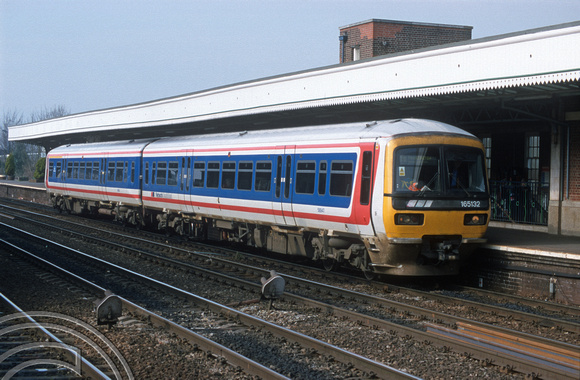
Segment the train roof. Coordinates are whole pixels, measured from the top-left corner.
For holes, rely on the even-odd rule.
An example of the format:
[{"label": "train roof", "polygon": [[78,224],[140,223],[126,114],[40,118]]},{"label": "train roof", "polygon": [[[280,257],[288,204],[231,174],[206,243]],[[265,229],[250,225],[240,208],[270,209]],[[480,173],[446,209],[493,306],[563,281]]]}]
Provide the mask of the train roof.
[{"label": "train roof", "polygon": [[97,153],[117,153],[121,152],[125,153],[142,151],[146,146],[156,140],[152,139],[141,139],[137,140],[104,142],[81,144],[69,144],[58,147],[50,151],[50,155],[61,154]]},{"label": "train roof", "polygon": [[387,120],[324,125],[255,131],[211,134],[154,139],[143,139],[137,140],[64,145],[52,150],[49,154],[118,153],[134,153],[139,151],[166,148],[183,148],[183,144],[191,146],[224,145],[233,144],[238,145],[261,144],[283,144],[295,142],[305,143],[312,142],[368,139],[372,140],[381,137],[394,137],[409,134],[453,134],[468,137],[474,137],[473,135],[461,129],[442,122],[422,119],[398,119],[394,120]]},{"label": "train roof", "polygon": [[216,134],[211,134],[159,139],[148,146],[145,151],[152,149],[175,147],[179,145],[188,144],[192,146],[207,145],[224,145],[233,144],[237,145],[258,144],[282,144],[298,142],[302,143],[328,141],[368,139],[375,139],[381,137],[393,137],[408,134],[425,133],[442,134],[454,134],[469,137],[475,136],[459,128],[440,122],[422,119],[397,119],[366,122],[360,122],[302,127]]}]

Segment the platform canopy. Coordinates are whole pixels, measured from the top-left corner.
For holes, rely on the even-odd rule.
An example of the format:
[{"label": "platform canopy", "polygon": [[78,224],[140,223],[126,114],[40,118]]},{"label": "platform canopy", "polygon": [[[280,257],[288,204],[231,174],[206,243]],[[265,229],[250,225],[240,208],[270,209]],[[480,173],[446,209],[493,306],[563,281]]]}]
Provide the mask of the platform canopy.
[{"label": "platform canopy", "polygon": [[[261,129],[353,121],[413,117],[425,117],[453,123],[460,126],[464,123],[481,121],[486,108],[494,107],[516,116],[530,114],[549,119],[554,116],[529,108],[535,102],[561,102],[565,105],[580,96],[580,21],[413,51],[260,79],[143,103],[76,114],[54,119],[9,128],[9,140],[26,142],[52,147],[68,143],[115,140]],[[450,115],[466,114],[459,120],[449,120]]]}]

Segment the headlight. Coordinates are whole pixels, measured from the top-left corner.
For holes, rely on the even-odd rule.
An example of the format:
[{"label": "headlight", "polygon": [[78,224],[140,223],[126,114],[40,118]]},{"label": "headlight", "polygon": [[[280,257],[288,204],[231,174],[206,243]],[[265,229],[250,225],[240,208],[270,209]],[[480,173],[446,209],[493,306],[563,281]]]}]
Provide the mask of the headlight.
[{"label": "headlight", "polygon": [[424,215],[422,214],[395,214],[395,224],[398,225],[422,225],[424,220]]},{"label": "headlight", "polygon": [[464,219],[464,225],[485,225],[487,221],[487,214],[465,214]]}]

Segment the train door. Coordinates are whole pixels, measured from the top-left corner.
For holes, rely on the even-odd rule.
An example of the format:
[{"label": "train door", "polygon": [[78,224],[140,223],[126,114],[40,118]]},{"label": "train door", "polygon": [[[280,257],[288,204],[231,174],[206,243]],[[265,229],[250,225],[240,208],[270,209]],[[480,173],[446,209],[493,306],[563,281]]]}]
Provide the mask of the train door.
[{"label": "train door", "polygon": [[63,171],[62,180],[63,190],[67,192],[70,187],[70,181],[72,180],[73,166],[73,160],[69,158],[63,160]]},{"label": "train door", "polygon": [[192,198],[192,181],[193,159],[193,150],[187,150],[184,155],[180,159],[179,166],[180,164],[179,181],[179,198],[181,202],[184,212],[189,213],[193,213],[193,207],[191,202]]},{"label": "train door", "polygon": [[354,199],[357,209],[357,225],[359,229],[359,234],[374,234],[374,228],[371,217],[372,201],[372,193],[374,182],[374,178],[376,177],[375,158],[376,144],[375,146],[369,147],[361,152],[361,157],[358,177],[357,181],[360,187],[360,194],[359,199]]},{"label": "train door", "polygon": [[46,181],[50,181],[50,185],[66,191],[66,164],[67,160],[59,158],[49,158],[49,174],[47,177]]},{"label": "train door", "polygon": [[276,158],[276,171],[273,205],[274,218],[277,224],[294,226],[296,224],[294,219],[292,207],[293,181],[293,166],[295,146],[276,147],[279,149],[284,151],[284,154],[278,155]]},{"label": "train door", "polygon": [[106,201],[108,200],[107,187],[107,181],[108,163],[109,159],[107,154],[105,153],[99,161],[99,177],[98,182],[99,192],[101,200]]}]

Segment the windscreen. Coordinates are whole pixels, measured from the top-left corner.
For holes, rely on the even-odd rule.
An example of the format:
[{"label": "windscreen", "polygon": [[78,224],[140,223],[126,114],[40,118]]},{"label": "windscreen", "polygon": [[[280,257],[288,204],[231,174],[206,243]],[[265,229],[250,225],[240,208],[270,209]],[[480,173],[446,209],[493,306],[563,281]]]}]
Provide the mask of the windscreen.
[{"label": "windscreen", "polygon": [[395,170],[394,193],[424,194],[454,196],[471,196],[480,193],[486,193],[486,183],[483,151],[472,147],[454,146],[428,145],[430,146],[415,146],[398,148],[395,152]]}]

